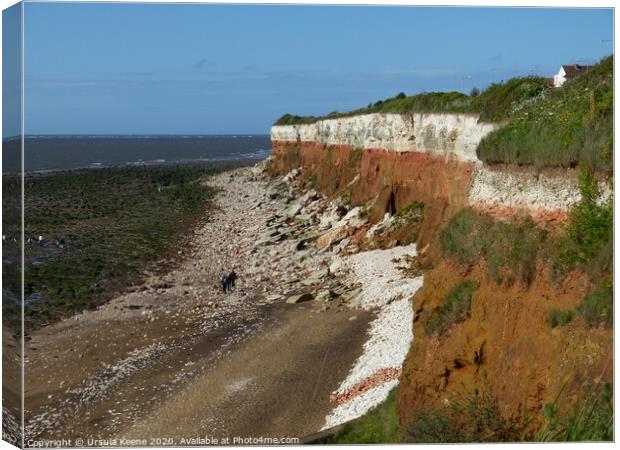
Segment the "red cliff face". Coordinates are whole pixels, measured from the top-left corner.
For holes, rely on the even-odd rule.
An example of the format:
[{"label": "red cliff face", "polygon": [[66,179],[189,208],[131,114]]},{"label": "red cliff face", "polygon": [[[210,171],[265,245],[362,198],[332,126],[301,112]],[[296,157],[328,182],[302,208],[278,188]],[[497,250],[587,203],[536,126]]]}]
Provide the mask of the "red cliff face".
[{"label": "red cliff face", "polygon": [[[328,196],[340,195],[356,205],[364,205],[371,222],[378,222],[387,211],[393,214],[416,201],[424,203],[424,220],[417,241],[422,266],[426,268],[423,288],[415,295],[414,343],[403,367],[397,404],[402,426],[408,427],[417,412],[427,408],[439,410],[461,395],[489,388],[500,401],[500,409],[506,418],[520,414],[540,419],[543,406],[553,401],[561,390],[564,396],[558,405],[571,405],[583,392],[584,383],[612,380],[612,334],[609,328],[589,329],[581,320],[553,329],[546,322],[551,309],[575,309],[589,288],[587,278],[577,270],[561,285],[551,283],[549,273],[539,275],[530,287],[521,284],[503,285],[488,279],[483,261],[465,272],[442,258],[439,230],[464,207],[478,209],[497,219],[509,220],[526,212],[531,218],[553,230],[567,218],[568,205],[577,200],[574,171],[549,172],[547,181],[529,173],[520,177],[525,168],[482,169],[474,163],[448,159],[438,153],[406,151],[401,152],[370,148],[360,149],[345,145],[329,145],[308,141],[277,141],[273,143],[273,157],[269,169],[272,175],[283,175],[301,166],[303,179]],[[479,287],[472,299],[471,316],[439,339],[437,335],[426,336],[421,324],[421,308],[434,311],[443,303],[448,290],[465,279],[478,281]],[[526,210],[515,205],[528,205]]]},{"label": "red cliff face", "polygon": [[273,145],[273,159],[270,169],[273,175],[282,175],[295,168],[302,167],[304,177],[323,193],[330,195],[346,193],[353,204],[366,204],[371,222],[375,222],[381,219],[386,212],[394,213],[415,201],[425,203],[425,220],[418,242],[422,248],[431,241],[431,234],[467,204],[467,194],[474,167],[472,163],[447,160],[443,157],[419,152],[396,152],[379,149],[353,149],[345,145],[329,146],[312,142],[287,143],[275,141]]},{"label": "red cliff face", "polygon": [[[566,326],[551,329],[546,320],[553,309],[574,309],[588,290],[585,276],[574,273],[561,286],[550,283],[548,274],[537,277],[530,287],[517,283],[510,286],[497,284],[489,280],[484,266],[478,265],[465,274],[446,260],[425,274],[424,285],[416,294],[413,301],[416,312],[414,323],[414,341],[403,367],[397,404],[402,425],[410,424],[418,412],[428,409],[448,410],[449,402],[461,400],[476,391],[493,394],[498,401],[500,410],[505,418],[522,416],[536,419],[531,425],[536,426],[544,406],[555,401],[562,412],[570,412],[570,406],[584,391],[584,387],[611,380],[613,375],[613,355],[610,329],[589,329],[582,321],[575,321]],[[443,304],[447,291],[465,278],[478,281],[479,287],[472,297],[470,317],[454,327],[443,337],[425,334],[419,311],[423,308],[431,310]]]}]

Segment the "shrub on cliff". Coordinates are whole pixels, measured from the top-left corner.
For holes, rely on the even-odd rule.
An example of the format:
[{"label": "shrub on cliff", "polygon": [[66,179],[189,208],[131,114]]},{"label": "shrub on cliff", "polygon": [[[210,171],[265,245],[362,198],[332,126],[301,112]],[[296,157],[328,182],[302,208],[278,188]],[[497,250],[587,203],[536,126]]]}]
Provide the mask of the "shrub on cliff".
[{"label": "shrub on cliff", "polygon": [[547,404],[541,412],[540,423],[537,417],[528,417],[520,410],[507,417],[501,411],[498,400],[488,383],[480,390],[473,393],[458,395],[443,406],[416,411],[414,418],[404,429],[403,442],[414,443],[456,443],[479,442],[581,442],[588,441],[599,442],[612,441],[614,437],[614,425],[613,392],[610,384],[606,383],[587,389],[570,409],[565,411],[557,406],[557,400],[551,404]]},{"label": "shrub on cliff", "polygon": [[280,117],[273,125],[283,125],[302,124],[313,123],[320,119],[313,116],[301,116],[289,114],[287,113]]},{"label": "shrub on cliff", "polygon": [[561,309],[554,309],[549,312],[547,321],[550,327],[550,328],[554,328],[565,325],[569,323],[573,320],[573,312],[569,310]]},{"label": "shrub on cliff", "polygon": [[459,395],[449,400],[446,406],[432,409],[426,409],[416,412],[414,419],[407,425],[403,438],[403,442],[416,443],[456,443],[479,442],[515,442],[532,440],[529,430],[529,422],[520,411],[506,418],[501,413],[498,401],[487,380],[483,389]]},{"label": "shrub on cliff", "polygon": [[589,293],[585,295],[577,310],[588,326],[595,327],[600,325],[613,326],[613,282],[610,276],[601,282]]},{"label": "shrub on cliff", "polygon": [[605,247],[611,248],[613,236],[613,207],[612,196],[606,199],[602,199],[598,186],[590,171],[584,167],[581,171],[579,179],[580,185],[581,200],[571,208],[567,230],[567,239],[566,248],[560,256],[566,264],[588,263],[595,259]]},{"label": "shrub on cliff", "polygon": [[587,389],[568,412],[562,412],[563,408],[559,408],[557,404],[559,397],[553,403],[545,405],[542,411],[543,419],[534,436],[535,441],[548,442],[553,441],[557,442],[612,441],[614,437],[614,415],[612,386],[608,383],[601,383]]},{"label": "shrub on cliff", "polygon": [[606,199],[601,198],[598,186],[591,173],[587,168],[583,168],[580,175],[580,182],[581,200],[572,207],[566,229],[566,235],[557,241],[558,252],[553,265],[555,279],[561,279],[571,270],[578,267],[587,273],[594,288],[583,299],[577,310],[589,326],[607,325],[611,327],[613,320],[613,288],[612,284],[613,266],[613,196],[611,195]]},{"label": "shrub on cliff", "polygon": [[471,301],[473,294],[479,287],[479,283],[471,280],[467,280],[457,284],[449,291],[444,300],[443,304],[432,318],[425,324],[425,334],[430,335],[437,333],[443,334],[455,325],[467,319],[470,315],[471,305]]},{"label": "shrub on cliff", "polygon": [[478,213],[467,207],[453,217],[441,234],[441,242],[445,258],[454,257],[460,266],[469,267],[483,260],[487,262],[487,276],[497,282],[511,284],[518,280],[528,285],[532,282],[536,274],[537,260],[540,253],[547,245],[547,232],[536,227],[532,220],[528,218],[515,222],[503,222],[495,221],[489,217]]},{"label": "shrub on cliff", "polygon": [[613,57],[609,56],[591,69],[588,73],[568,81],[560,88],[537,92],[535,88],[530,92],[535,93],[536,101],[525,102],[511,114],[510,123],[486,136],[478,145],[478,157],[488,163],[509,163],[535,165],[540,167],[551,166],[571,167],[583,161],[596,170],[612,170],[613,128]]}]

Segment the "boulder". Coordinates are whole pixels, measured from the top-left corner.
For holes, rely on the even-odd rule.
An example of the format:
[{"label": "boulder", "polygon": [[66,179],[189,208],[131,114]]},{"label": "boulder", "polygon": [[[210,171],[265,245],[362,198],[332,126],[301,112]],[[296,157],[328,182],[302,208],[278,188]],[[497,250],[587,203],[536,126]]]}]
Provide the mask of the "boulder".
[{"label": "boulder", "polygon": [[333,258],[329,267],[329,271],[331,274],[335,274],[339,272],[342,268],[343,264],[342,259],[338,257],[334,258]]},{"label": "boulder", "polygon": [[370,239],[376,235],[381,234],[386,231],[391,229],[395,223],[395,217],[388,212],[386,212],[382,220],[373,225],[366,233],[365,238]]},{"label": "boulder", "polygon": [[315,298],[316,301],[323,302],[328,302],[332,300],[336,297],[336,294],[332,291],[328,289],[323,289],[325,290],[320,290],[317,294]]},{"label": "boulder", "polygon": [[348,237],[346,238],[345,238],[337,244],[334,248],[334,252],[337,254],[341,253],[351,242],[351,241]]},{"label": "boulder", "polygon": [[325,269],[320,269],[307,278],[303,280],[302,280],[301,284],[305,286],[307,286],[321,283],[323,280],[329,276],[329,269],[327,268],[323,268]]},{"label": "boulder", "polygon": [[362,208],[358,206],[349,211],[338,223],[336,226],[341,226],[345,225],[351,228],[356,229],[361,227],[367,223],[367,219],[361,217]]},{"label": "boulder", "polygon": [[333,293],[337,296],[339,296],[343,294],[348,290],[347,286],[340,284],[338,285],[332,289]]},{"label": "boulder", "polygon": [[301,294],[298,294],[290,296],[286,301],[286,303],[291,304],[297,304],[303,302],[310,301],[314,299],[314,295],[311,293],[305,293]]},{"label": "boulder", "polygon": [[317,247],[320,249],[324,249],[329,247],[339,242],[348,236],[349,231],[347,226],[341,226],[328,231],[320,236],[317,240]]},{"label": "boulder", "polygon": [[336,203],[332,202],[322,214],[320,218],[319,225],[319,230],[325,230],[334,227],[346,213],[346,208],[343,212],[341,205]]},{"label": "boulder", "polygon": [[286,212],[286,216],[290,218],[293,218],[298,215],[303,207],[303,205],[300,201],[296,201],[290,205]]},{"label": "boulder", "polygon": [[267,295],[266,300],[269,302],[275,302],[280,300],[284,298],[284,296],[279,294],[277,294]]},{"label": "boulder", "polygon": [[300,169],[296,169],[298,168],[291,170],[288,174],[283,177],[283,181],[287,183],[289,183],[293,181],[300,173]]},{"label": "boulder", "polygon": [[361,288],[357,288],[346,292],[341,295],[341,298],[345,301],[351,303],[360,295],[362,291]]}]

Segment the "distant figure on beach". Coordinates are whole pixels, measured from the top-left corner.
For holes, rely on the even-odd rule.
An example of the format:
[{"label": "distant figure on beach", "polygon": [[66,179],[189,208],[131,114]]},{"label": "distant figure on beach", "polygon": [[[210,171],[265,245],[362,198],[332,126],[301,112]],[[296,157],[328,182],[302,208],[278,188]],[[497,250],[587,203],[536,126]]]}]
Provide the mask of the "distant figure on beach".
[{"label": "distant figure on beach", "polygon": [[229,290],[233,290],[235,287],[235,283],[237,276],[236,271],[235,273],[234,267],[233,269],[228,276],[229,286]]},{"label": "distant figure on beach", "polygon": [[37,243],[40,246],[42,246],[44,242],[43,240],[43,236],[41,235],[39,235]]},{"label": "distant figure on beach", "polygon": [[65,242],[63,238],[60,238],[58,242],[58,247],[62,249],[64,248],[65,244]]},{"label": "distant figure on beach", "polygon": [[226,293],[229,285],[229,281],[228,277],[225,274],[223,269],[222,269],[220,277],[220,282],[222,286],[223,292]]}]

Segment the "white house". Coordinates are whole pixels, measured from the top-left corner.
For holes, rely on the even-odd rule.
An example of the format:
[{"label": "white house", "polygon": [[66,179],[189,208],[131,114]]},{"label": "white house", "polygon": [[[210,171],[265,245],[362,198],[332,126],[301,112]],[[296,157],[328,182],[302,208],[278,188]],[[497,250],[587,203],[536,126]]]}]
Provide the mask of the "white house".
[{"label": "white house", "polygon": [[571,79],[581,75],[587,72],[592,66],[574,64],[576,65],[562,65],[558,73],[554,75],[553,80],[554,87],[558,87],[562,86],[567,79]]}]

